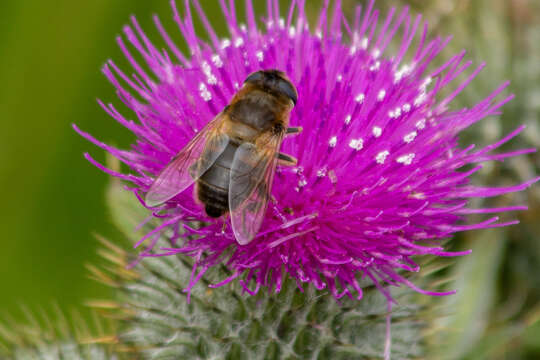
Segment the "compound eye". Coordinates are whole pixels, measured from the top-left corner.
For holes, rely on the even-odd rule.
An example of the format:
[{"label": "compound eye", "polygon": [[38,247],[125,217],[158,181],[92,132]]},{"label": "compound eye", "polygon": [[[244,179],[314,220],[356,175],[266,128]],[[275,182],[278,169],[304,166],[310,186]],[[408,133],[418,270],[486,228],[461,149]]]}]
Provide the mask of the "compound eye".
[{"label": "compound eye", "polygon": [[296,105],[297,101],[297,92],[295,88],[289,81],[283,80],[279,80],[278,82],[278,86],[279,90],[283,93],[293,101],[294,105]]},{"label": "compound eye", "polygon": [[244,82],[245,83],[252,82],[256,82],[261,81],[264,79],[264,75],[262,71],[257,71],[248,76]]}]

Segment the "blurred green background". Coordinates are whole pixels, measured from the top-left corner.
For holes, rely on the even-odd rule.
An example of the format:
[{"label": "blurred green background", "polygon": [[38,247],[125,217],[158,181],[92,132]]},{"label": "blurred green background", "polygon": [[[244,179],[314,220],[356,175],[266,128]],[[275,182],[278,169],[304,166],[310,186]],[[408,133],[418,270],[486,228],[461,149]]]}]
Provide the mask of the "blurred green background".
[{"label": "blurred green background", "polygon": [[130,143],[130,134],[105,116],[95,101],[97,97],[114,102],[114,91],[99,71],[106,58],[112,57],[125,64],[114,40],[132,13],[137,14],[148,27],[151,11],[169,14],[167,1],[157,2],[119,0],[65,1],[48,2],[36,0],[12,1],[0,1],[0,78],[3,85],[0,89],[0,112],[3,128],[0,132],[1,186],[4,195],[0,218],[2,231],[2,250],[0,254],[0,272],[2,279],[1,313],[11,313],[15,317],[21,317],[20,305],[25,303],[29,308],[48,307],[55,301],[63,308],[79,307],[84,298],[106,296],[107,289],[88,279],[84,264],[96,260],[96,242],[93,232],[110,235],[112,230],[107,218],[103,196],[107,178],[83,159],[83,152],[89,150],[100,160],[104,159],[103,154],[78,136],[70,127],[73,122],[106,140],[125,146]]},{"label": "blurred green background", "polygon": [[[105,161],[104,153],[76,135],[71,126],[72,122],[107,142],[126,147],[134,138],[106,115],[96,103],[96,97],[119,105],[112,87],[100,72],[101,65],[110,57],[125,69],[129,68],[115,42],[129,16],[133,13],[156,44],[162,45],[151,20],[151,15],[156,12],[169,30],[174,29],[168,0],[96,0],[81,2],[58,0],[53,3],[36,0],[4,0],[0,4],[0,116],[3,125],[0,134],[0,177],[3,200],[0,217],[2,229],[0,318],[8,314],[17,319],[23,319],[22,304],[33,310],[49,307],[55,301],[64,309],[80,308],[85,299],[109,297],[108,289],[89,279],[83,264],[98,261],[95,232],[114,238],[117,234],[109,221],[104,199],[107,177],[84,160],[81,153],[88,151],[99,161]],[[474,248],[473,254],[459,261],[454,270],[459,295],[444,300],[458,309],[438,322],[441,329],[452,329],[443,342],[454,358],[497,358],[504,347],[504,358],[540,358],[540,233],[540,192],[537,186],[524,193],[493,200],[494,204],[529,204],[530,211],[511,215],[523,223],[512,228],[468,233],[453,242],[455,248]],[[522,123],[527,123],[529,129],[506,148],[540,147],[540,0],[484,0],[388,1],[378,0],[378,8],[409,4],[415,13],[423,13],[430,23],[430,35],[455,35],[446,55],[466,48],[475,64],[485,60],[489,65],[457,100],[453,108],[472,105],[506,79],[513,80],[510,89],[518,97],[505,107],[503,116],[484,121],[467,132],[466,139],[479,145],[487,144]],[[538,172],[539,156],[533,155],[500,164],[488,165],[474,182],[502,185],[527,180]],[[215,0],[204,0],[204,5],[219,32],[225,37],[225,28]],[[309,1],[314,16],[321,1]],[[352,7],[357,1],[344,0],[344,7]],[[259,9],[265,7],[262,2],[254,1]]]}]

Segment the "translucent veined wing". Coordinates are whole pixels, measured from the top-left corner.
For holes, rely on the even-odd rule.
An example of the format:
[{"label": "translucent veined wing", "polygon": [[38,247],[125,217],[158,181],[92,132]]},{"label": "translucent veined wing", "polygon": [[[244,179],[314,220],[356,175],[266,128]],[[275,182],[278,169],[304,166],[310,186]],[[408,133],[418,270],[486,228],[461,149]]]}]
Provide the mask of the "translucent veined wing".
[{"label": "translucent veined wing", "polygon": [[244,143],[236,151],[231,168],[229,192],[229,204],[232,226],[237,242],[242,245],[248,244],[255,236],[260,228],[266,212],[277,162],[277,155],[283,136],[268,134],[258,142],[257,146],[250,143]]},{"label": "translucent veined wing", "polygon": [[221,133],[220,129],[225,116],[221,113],[205,126],[170,162],[161,172],[152,185],[146,195],[145,199],[146,205],[151,207],[159,205],[175,196],[183,191],[196,181],[203,174],[207,171],[225,149],[229,142],[228,135]]}]

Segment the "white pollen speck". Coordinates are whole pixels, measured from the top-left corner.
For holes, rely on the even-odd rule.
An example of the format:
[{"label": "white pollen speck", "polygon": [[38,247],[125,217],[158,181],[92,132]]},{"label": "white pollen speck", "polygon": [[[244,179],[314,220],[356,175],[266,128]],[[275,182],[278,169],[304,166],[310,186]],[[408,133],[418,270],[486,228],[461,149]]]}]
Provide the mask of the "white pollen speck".
[{"label": "white pollen speck", "polygon": [[352,115],[348,114],[350,115],[347,115],[344,121],[346,125],[350,124],[350,123],[352,119]]},{"label": "white pollen speck", "polygon": [[380,127],[376,126],[374,127],[373,127],[372,131],[373,135],[377,138],[381,136],[382,132],[382,129]]},{"label": "white pollen speck", "polygon": [[217,84],[217,79],[212,73],[212,69],[210,65],[205,61],[203,61],[202,66],[203,73],[206,75],[208,84],[213,85]]},{"label": "white pollen speck", "polygon": [[397,118],[401,116],[401,110],[399,107],[393,110],[394,111],[389,111],[389,113],[388,114],[390,118]]},{"label": "white pollen speck", "polygon": [[350,55],[354,55],[356,53],[357,49],[357,48],[354,44],[350,49],[349,53]]},{"label": "white pollen speck", "polygon": [[304,179],[303,179],[299,181],[298,184],[299,187],[305,187],[303,186],[307,185],[307,181]]},{"label": "white pollen speck", "polygon": [[323,35],[321,30],[317,30],[315,34],[317,38],[322,39]]},{"label": "white pollen speck", "polygon": [[405,103],[402,108],[403,112],[408,113],[411,109],[411,105],[409,103]]},{"label": "white pollen speck", "polygon": [[381,89],[378,94],[377,99],[380,101],[384,100],[384,99],[386,95],[386,91],[383,89]]},{"label": "white pollen speck", "polygon": [[378,153],[375,158],[376,162],[380,164],[384,164],[384,163],[386,159],[389,154],[389,151],[387,150],[385,150]]},{"label": "white pollen speck", "polygon": [[322,168],[317,171],[317,177],[322,177],[326,176],[327,173],[327,169],[326,168]]},{"label": "white pollen speck", "polygon": [[236,39],[234,44],[237,48],[243,45],[244,43],[244,39],[241,37],[240,37]]},{"label": "white pollen speck", "polygon": [[201,82],[199,85],[200,96],[206,101],[210,101],[212,99],[212,95],[211,94],[208,90],[205,84]]},{"label": "white pollen speck", "polygon": [[216,67],[221,68],[223,66],[223,62],[219,55],[215,54],[214,54],[211,59],[213,63]]},{"label": "white pollen speck", "polygon": [[365,99],[365,95],[363,93],[359,93],[355,98],[355,101],[359,103],[363,103],[364,99]]},{"label": "white pollen speck", "polygon": [[259,62],[262,62],[264,59],[264,53],[261,51],[257,51],[256,56]]},{"label": "white pollen speck", "polygon": [[[421,192],[412,192],[409,196],[409,197],[422,200],[426,198],[425,194]],[[423,232],[419,234],[421,235],[419,236],[425,236],[425,232]]]},{"label": "white pollen speck", "polygon": [[379,70],[380,66],[380,61],[375,61],[377,62],[368,69],[371,71],[375,71]]},{"label": "white pollen speck", "polygon": [[240,30],[244,32],[248,31],[247,30],[247,28],[245,24],[241,24],[240,26]]},{"label": "white pollen speck", "polygon": [[410,74],[412,67],[406,64],[394,73],[394,83],[398,83],[402,78]]},{"label": "white pollen speck", "polygon": [[416,127],[421,130],[425,128],[426,124],[426,119],[424,118],[422,119],[421,119],[416,123]]},{"label": "white pollen speck", "polygon": [[238,82],[234,82],[233,86],[234,86],[235,89],[239,89],[239,83]]},{"label": "white pollen speck", "polygon": [[269,20],[266,24],[269,29],[273,27],[274,23],[272,20]]},{"label": "white pollen speck", "polygon": [[230,48],[231,43],[230,39],[225,39],[223,40],[222,41],[221,48],[224,49],[228,48],[229,46]]},{"label": "white pollen speck", "polygon": [[413,141],[416,137],[417,136],[417,132],[415,131],[412,132],[404,136],[403,140],[405,141],[403,142],[409,143]]},{"label": "white pollen speck", "polygon": [[422,85],[421,84],[421,88],[423,88],[425,90],[427,86],[431,84],[432,80],[432,78],[431,77],[427,77],[424,81]]},{"label": "white pollen speck", "polygon": [[337,82],[341,82],[343,78],[342,74],[338,74],[336,78]]},{"label": "white pollen speck", "polygon": [[333,148],[336,146],[337,142],[337,136],[333,136],[329,141],[329,146]]},{"label": "white pollen speck", "polygon": [[203,61],[202,64],[202,69],[204,73],[208,75],[210,72],[211,74],[211,68],[209,64],[207,63],[209,62]]},{"label": "white pollen speck", "polygon": [[381,51],[379,49],[375,49],[372,51],[372,55],[375,59],[377,58],[381,55]]},{"label": "white pollen speck", "polygon": [[364,37],[361,42],[361,46],[363,50],[367,49],[369,42],[368,38],[366,37]]},{"label": "white pollen speck", "polygon": [[416,97],[414,101],[414,105],[418,106],[425,102],[427,98],[427,97],[426,93],[422,92]]},{"label": "white pollen speck", "polygon": [[405,165],[410,165],[412,162],[415,156],[414,152],[409,154],[405,155],[399,157],[396,161]]},{"label": "white pollen speck", "polygon": [[279,26],[280,28],[284,28],[285,26],[285,22],[284,18],[280,18],[279,21]]},{"label": "white pollen speck", "polygon": [[291,38],[295,36],[296,34],[296,30],[292,25],[289,29],[289,35]]},{"label": "white pollen speck", "polygon": [[350,147],[358,151],[362,149],[363,147],[363,139],[359,138],[360,139],[352,139],[349,144],[349,148]]}]

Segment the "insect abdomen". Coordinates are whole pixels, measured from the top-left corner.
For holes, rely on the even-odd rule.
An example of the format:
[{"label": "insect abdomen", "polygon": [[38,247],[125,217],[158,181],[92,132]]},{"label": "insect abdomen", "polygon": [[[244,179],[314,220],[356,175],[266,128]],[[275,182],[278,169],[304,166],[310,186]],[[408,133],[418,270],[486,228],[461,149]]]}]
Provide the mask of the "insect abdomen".
[{"label": "insect abdomen", "polygon": [[230,142],[222,153],[215,162],[198,180],[197,195],[198,199],[205,205],[205,211],[208,216],[216,218],[221,216],[229,211],[229,203],[228,199],[230,179],[230,170],[234,155],[239,145],[231,142]]}]

